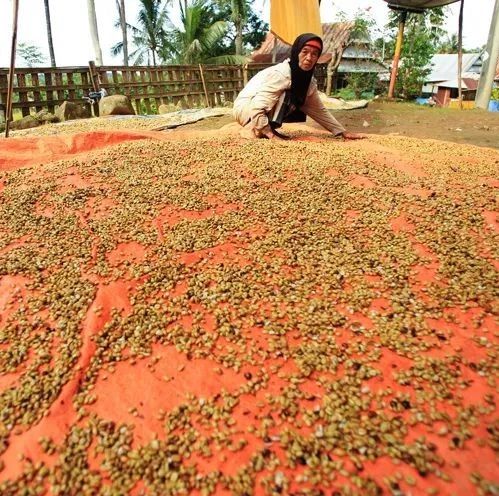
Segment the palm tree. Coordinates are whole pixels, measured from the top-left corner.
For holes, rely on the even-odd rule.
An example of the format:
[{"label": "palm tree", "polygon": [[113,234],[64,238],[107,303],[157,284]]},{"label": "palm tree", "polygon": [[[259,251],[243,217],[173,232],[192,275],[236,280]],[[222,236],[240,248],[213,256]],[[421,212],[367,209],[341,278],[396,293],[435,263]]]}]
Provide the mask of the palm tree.
[{"label": "palm tree", "polygon": [[87,0],[88,16],[91,37],[94,48],[96,59],[97,65],[102,66],[103,64],[102,55],[102,51],[100,45],[98,33],[97,19],[94,0]]},{"label": "palm tree", "polygon": [[[159,57],[159,52],[164,50],[164,45],[166,41],[166,32],[165,27],[169,20],[167,10],[167,5],[172,0],[166,0],[165,4],[162,0],[139,0],[141,5],[139,10],[137,27],[127,23],[126,26],[131,32],[133,44],[137,48],[129,55],[133,60],[135,64],[142,64],[146,62],[148,66],[152,62],[155,66]],[[119,42],[111,48],[112,55],[116,55],[124,51],[123,42]]]},{"label": "palm tree", "polygon": [[49,0],[44,0],[46,23],[47,34],[49,50],[50,58],[52,67],[56,67],[56,64],[54,50],[52,37],[51,22],[49,3]]},{"label": "palm tree", "polygon": [[443,40],[437,48],[438,52],[445,54],[450,54],[457,53],[459,48],[459,41],[458,36],[455,32],[454,34],[448,35],[446,39]]},{"label": "palm tree", "polygon": [[181,21],[181,28],[173,28],[170,37],[170,42],[164,47],[170,51],[170,57],[172,57],[179,63],[191,64],[204,62],[209,63],[242,63],[245,59],[240,56],[222,56],[216,57],[212,56],[213,51],[217,43],[225,36],[227,29],[227,22],[223,21],[212,22],[212,13],[207,0],[194,0],[186,7],[180,3]]},{"label": "palm tree", "polygon": [[128,59],[129,59],[128,54],[128,45],[127,28],[125,8],[125,0],[116,0],[117,9],[118,9],[120,25],[122,33],[123,40],[122,45],[124,64],[126,67],[129,64]]},{"label": "palm tree", "polygon": [[247,20],[248,14],[250,7],[248,4],[247,0],[230,0],[231,6],[231,20],[233,21],[236,31],[235,47],[235,51],[236,55],[242,55],[243,51],[243,28]]},{"label": "palm tree", "polygon": [[248,20],[249,13],[251,12],[251,5],[249,4],[249,0],[218,0],[218,4],[222,9],[226,8],[230,9],[230,19],[234,25],[236,33],[235,40],[235,51],[236,55],[242,55],[243,51],[243,29]]}]

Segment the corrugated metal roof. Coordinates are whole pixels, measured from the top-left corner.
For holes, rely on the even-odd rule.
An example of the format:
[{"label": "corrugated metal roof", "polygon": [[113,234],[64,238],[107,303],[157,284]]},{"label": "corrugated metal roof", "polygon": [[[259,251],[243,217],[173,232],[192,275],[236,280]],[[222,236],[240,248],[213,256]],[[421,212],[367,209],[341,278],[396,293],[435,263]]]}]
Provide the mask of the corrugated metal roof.
[{"label": "corrugated metal roof", "polygon": [[368,59],[375,59],[373,51],[366,46],[360,45],[349,45],[343,50],[342,58],[348,59],[349,58],[357,59],[361,58]]},{"label": "corrugated metal roof", "polygon": [[342,59],[337,69],[337,73],[351,73],[360,72],[367,73],[365,72],[374,73],[389,73],[388,68],[379,62],[372,60],[348,60]]},{"label": "corrugated metal roof", "polygon": [[[349,40],[351,32],[354,26],[354,22],[343,22],[339,23],[322,23],[323,37],[322,35],[324,49],[322,55],[319,60],[319,63],[328,63],[331,59],[331,54],[337,52],[338,50],[343,51]],[[274,40],[276,39],[273,33],[269,32],[259,49],[252,53],[251,60],[258,63],[268,63],[272,62],[272,55],[274,47]],[[290,56],[291,50],[291,46],[277,38],[277,45],[276,62],[281,62]]]},{"label": "corrugated metal roof", "polygon": [[[432,71],[426,78],[426,82],[431,82],[446,81],[456,77],[458,70],[458,54],[437,54],[432,57],[430,64],[432,67]],[[481,53],[471,53],[467,54],[463,54],[463,65],[462,63],[463,72],[468,72],[480,57]]]},{"label": "corrugated metal roof", "polygon": [[347,45],[350,38],[351,31],[354,27],[354,22],[343,22],[339,23],[322,23],[323,35],[324,53],[335,53],[339,48],[342,52]]},{"label": "corrugated metal roof", "polygon": [[[472,91],[477,89],[478,87],[479,80],[471,78],[467,78],[463,77],[462,82],[461,89],[468,90]],[[458,88],[459,86],[457,78],[451,80],[445,81],[438,84],[438,87],[453,88]]]}]

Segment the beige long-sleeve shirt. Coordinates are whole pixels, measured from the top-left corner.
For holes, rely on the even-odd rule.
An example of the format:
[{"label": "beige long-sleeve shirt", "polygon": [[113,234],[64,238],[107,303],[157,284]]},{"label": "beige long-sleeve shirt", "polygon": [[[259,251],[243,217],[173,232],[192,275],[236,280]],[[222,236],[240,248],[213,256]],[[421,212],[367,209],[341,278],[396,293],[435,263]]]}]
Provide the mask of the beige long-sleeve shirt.
[{"label": "beige long-sleeve shirt", "polygon": [[[247,84],[239,94],[234,103],[233,114],[236,120],[243,126],[247,126],[262,132],[266,132],[270,130],[268,114],[272,112],[283,92],[291,88],[291,71],[289,59],[274,66],[265,69],[254,76]],[[345,129],[330,113],[325,107],[320,98],[315,78],[312,78],[305,102],[299,109],[326,129],[335,135],[341,134]]]}]

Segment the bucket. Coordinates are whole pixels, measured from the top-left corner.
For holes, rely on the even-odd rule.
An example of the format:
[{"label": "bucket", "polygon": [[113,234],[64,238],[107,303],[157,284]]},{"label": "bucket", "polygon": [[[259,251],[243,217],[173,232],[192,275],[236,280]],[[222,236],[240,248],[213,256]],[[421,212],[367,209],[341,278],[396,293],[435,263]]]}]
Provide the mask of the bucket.
[{"label": "bucket", "polygon": [[499,112],[499,100],[490,100],[488,108],[489,111],[494,112]]}]

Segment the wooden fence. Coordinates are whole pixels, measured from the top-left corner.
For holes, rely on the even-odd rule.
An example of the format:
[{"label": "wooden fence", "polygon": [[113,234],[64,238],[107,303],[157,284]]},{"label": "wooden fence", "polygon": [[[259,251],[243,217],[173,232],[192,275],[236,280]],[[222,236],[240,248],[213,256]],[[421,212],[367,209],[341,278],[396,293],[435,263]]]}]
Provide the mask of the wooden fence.
[{"label": "wooden fence", "polygon": [[[109,95],[123,94],[129,97],[138,114],[155,114],[161,104],[172,104],[176,105],[180,102],[187,107],[208,106],[219,106],[233,101],[248,80],[270,64],[227,65],[223,66],[209,65],[188,66],[184,65],[152,66],[96,66],[91,62],[88,67],[33,68],[17,68],[14,75],[13,98],[13,109],[20,109],[23,116],[45,109],[52,112],[66,100],[78,103],[85,103],[83,96],[96,89],[105,88]],[[7,91],[8,69],[0,69],[0,109],[4,109],[7,101]],[[315,72],[320,88],[324,88],[326,71],[325,66],[319,66]]]}]

